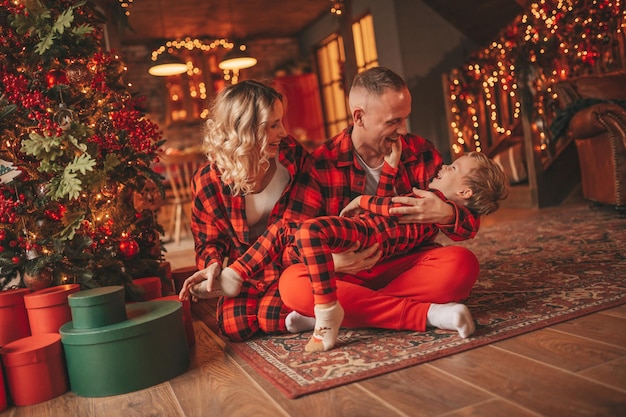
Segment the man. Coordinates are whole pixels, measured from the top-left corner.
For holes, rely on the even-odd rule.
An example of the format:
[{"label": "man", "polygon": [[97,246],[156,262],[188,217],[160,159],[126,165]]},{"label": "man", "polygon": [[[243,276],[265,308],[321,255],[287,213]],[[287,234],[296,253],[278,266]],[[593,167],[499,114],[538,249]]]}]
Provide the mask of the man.
[{"label": "man", "polygon": [[[452,240],[471,239],[478,230],[479,220],[466,208],[441,199],[426,189],[443,164],[442,157],[431,142],[407,132],[407,120],[411,111],[411,95],[405,82],[399,75],[384,67],[374,67],[356,75],[350,91],[349,102],[353,124],[315,151],[315,169],[311,174],[323,190],[317,196],[309,189],[305,201],[323,201],[326,215],[336,215],[358,195],[371,194],[386,196],[408,194],[412,189],[415,197],[395,197],[393,201],[404,206],[390,209],[390,215],[401,216],[400,222],[433,223]],[[425,329],[427,325],[453,330],[468,326],[472,319],[468,309],[458,302],[468,297],[478,275],[479,267],[475,255],[463,247],[432,244],[407,254],[384,261],[374,266],[380,257],[376,247],[364,248],[365,259],[357,257],[353,274],[338,274],[337,291],[339,301],[345,310],[344,327],[375,327],[391,329]],[[296,311],[287,317],[286,323],[288,331],[295,332],[313,329],[314,305],[311,286],[305,265],[297,264],[286,268],[279,281],[279,290],[284,303]]]}]

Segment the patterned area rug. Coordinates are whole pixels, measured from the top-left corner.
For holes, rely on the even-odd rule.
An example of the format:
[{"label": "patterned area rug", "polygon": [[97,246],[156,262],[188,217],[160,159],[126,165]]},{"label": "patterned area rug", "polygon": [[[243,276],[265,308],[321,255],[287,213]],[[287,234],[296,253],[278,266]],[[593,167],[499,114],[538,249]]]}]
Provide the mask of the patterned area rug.
[{"label": "patterned area rug", "polygon": [[[618,217],[611,208],[575,207],[536,211],[537,215],[527,219],[483,226],[475,239],[461,244],[473,250],[481,262],[481,274],[467,303],[477,324],[475,335],[463,340],[454,332],[434,330],[423,333],[369,329],[341,329],[338,347],[322,354],[307,354],[303,349],[312,333],[278,336],[261,336],[244,343],[228,343],[229,347],[289,398],[294,398],[440,358],[594,312],[626,303],[626,219]],[[212,308],[200,307],[193,310],[215,331],[215,322]]]}]

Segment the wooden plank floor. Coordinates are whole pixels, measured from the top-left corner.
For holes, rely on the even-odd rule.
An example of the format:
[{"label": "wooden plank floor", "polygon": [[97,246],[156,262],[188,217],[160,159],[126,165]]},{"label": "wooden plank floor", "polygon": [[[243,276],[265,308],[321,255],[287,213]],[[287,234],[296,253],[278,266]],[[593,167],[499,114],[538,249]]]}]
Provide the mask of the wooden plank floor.
[{"label": "wooden plank floor", "polygon": [[[446,416],[531,417],[626,416],[626,304],[527,334],[427,363],[330,390],[290,400],[229,351],[222,340],[211,332],[202,321],[194,320],[197,341],[192,353],[192,365],[186,373],[162,384],[133,393],[103,398],[82,398],[70,392],[46,402],[26,407],[12,407],[0,413],[0,417],[66,417],[70,416],[89,417],[133,416],[178,417],[249,417],[253,416],[342,417]],[[193,247],[184,241],[181,246],[169,248],[167,256],[174,268],[193,262]],[[508,218],[529,215],[527,210],[508,210],[501,218]]]},{"label": "wooden plank floor", "polygon": [[127,394],[101,398],[83,398],[70,392],[46,402],[26,407],[12,407],[0,413],[0,417],[85,417],[138,416],[191,417],[222,416],[237,417],[268,416],[327,417],[458,416],[520,417],[541,416],[569,417],[582,416],[623,417],[626,412],[626,305],[624,305],[510,339],[417,366],[297,399],[290,400],[230,353],[223,343],[200,320],[194,320],[197,341],[192,353],[192,365],[186,373],[169,381],[147,389]]}]

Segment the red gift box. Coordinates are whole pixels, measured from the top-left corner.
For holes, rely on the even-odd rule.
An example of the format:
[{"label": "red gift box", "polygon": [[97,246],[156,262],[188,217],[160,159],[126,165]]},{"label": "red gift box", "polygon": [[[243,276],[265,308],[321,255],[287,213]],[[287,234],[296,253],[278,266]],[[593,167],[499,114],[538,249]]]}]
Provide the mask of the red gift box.
[{"label": "red gift box", "polygon": [[68,390],[67,372],[66,372],[60,333],[48,333],[30,336],[12,342],[0,349],[6,374],[9,391],[14,404],[18,406],[32,405],[51,399],[64,393]]},{"label": "red gift box", "polygon": [[24,302],[24,296],[31,291],[26,288],[12,290],[0,291],[0,347],[1,347],[15,340],[30,336],[30,328],[27,313]]},{"label": "red gift box", "polygon": [[67,284],[47,288],[33,292],[24,296],[24,301],[27,312],[30,325],[30,331],[32,335],[44,333],[58,333],[60,327],[64,324],[72,319],[70,307],[68,303],[68,296],[73,293],[77,292],[81,289],[78,284]]}]

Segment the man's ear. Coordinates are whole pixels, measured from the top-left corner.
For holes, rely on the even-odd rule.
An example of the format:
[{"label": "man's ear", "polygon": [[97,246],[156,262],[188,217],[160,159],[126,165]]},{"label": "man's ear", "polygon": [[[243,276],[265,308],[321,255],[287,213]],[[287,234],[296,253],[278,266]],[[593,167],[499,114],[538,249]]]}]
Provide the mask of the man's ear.
[{"label": "man's ear", "polygon": [[352,114],[354,123],[356,125],[362,126],[363,124],[363,117],[364,113],[362,109],[358,107],[357,107],[353,110]]}]

